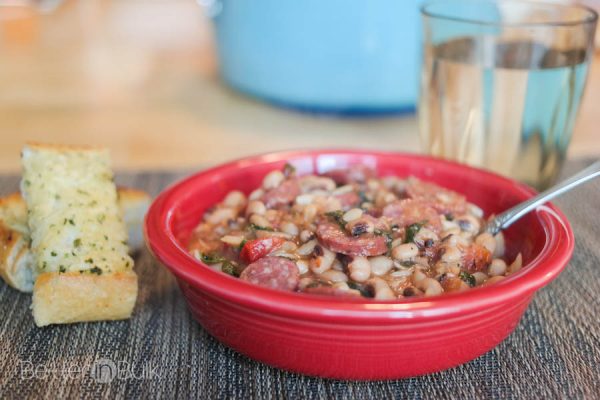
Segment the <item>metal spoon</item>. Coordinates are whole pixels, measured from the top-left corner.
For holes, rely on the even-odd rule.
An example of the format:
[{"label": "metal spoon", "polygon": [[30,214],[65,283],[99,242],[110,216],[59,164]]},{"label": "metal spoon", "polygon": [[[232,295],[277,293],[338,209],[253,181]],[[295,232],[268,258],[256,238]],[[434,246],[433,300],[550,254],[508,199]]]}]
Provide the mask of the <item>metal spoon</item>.
[{"label": "metal spoon", "polygon": [[541,205],[581,184],[582,184],[600,175],[600,161],[597,161],[580,172],[565,180],[546,190],[534,197],[513,207],[506,211],[498,215],[486,224],[485,231],[494,235],[502,230],[507,228],[520,218]]}]

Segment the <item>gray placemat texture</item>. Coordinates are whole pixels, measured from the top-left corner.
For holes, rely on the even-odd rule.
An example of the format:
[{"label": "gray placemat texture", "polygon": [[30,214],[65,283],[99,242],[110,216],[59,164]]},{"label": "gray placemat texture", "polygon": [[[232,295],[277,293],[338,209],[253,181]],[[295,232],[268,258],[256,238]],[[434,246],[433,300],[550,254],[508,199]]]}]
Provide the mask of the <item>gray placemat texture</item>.
[{"label": "gray placemat texture", "polygon": [[[448,371],[411,379],[381,382],[355,382],[328,380],[303,376],[276,369],[251,360],[220,344],[206,333],[192,318],[172,276],[145,250],[136,255],[136,269],[140,278],[140,293],[133,317],[129,321],[106,322],[36,328],[29,310],[31,297],[0,284],[0,398],[13,399],[38,398],[138,398],[281,399],[346,398],[367,399],[518,398],[559,399],[600,398],[600,245],[600,181],[586,185],[556,201],[572,222],[576,238],[576,249],[570,265],[555,281],[539,292],[513,334],[495,349],[471,362]],[[117,182],[147,190],[154,195],[183,174],[148,172],[137,174],[119,174]],[[103,362],[116,364],[121,375],[106,383],[97,381],[108,378],[101,374],[94,380],[90,371]],[[0,195],[17,190],[17,177],[0,176]],[[568,163],[562,174],[567,175],[590,163],[588,159]]]}]

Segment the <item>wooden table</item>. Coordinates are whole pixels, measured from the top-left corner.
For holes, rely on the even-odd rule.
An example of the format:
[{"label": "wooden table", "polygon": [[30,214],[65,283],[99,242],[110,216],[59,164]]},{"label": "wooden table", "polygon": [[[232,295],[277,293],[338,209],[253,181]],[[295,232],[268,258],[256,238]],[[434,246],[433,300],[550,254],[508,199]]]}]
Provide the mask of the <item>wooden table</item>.
[{"label": "wooden table", "polygon": [[[340,146],[409,151],[420,151],[415,116],[373,119],[346,119],[313,116],[272,107],[233,92],[220,83],[217,76],[211,25],[194,0],[137,0],[119,1],[88,0],[65,2],[46,15],[31,7],[0,7],[0,171],[15,171],[19,169],[19,152],[25,140],[108,145],[112,150],[115,167],[121,169],[192,168],[254,153],[291,148]],[[596,105],[600,100],[600,66],[595,62],[570,150],[570,157],[600,154],[600,138],[596,133],[600,118]]]}]

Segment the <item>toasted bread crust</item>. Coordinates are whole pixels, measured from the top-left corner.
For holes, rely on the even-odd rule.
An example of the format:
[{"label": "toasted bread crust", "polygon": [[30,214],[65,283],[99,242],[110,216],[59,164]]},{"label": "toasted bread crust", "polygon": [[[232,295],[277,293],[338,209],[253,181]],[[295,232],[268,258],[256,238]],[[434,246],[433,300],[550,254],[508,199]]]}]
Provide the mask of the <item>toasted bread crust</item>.
[{"label": "toasted bread crust", "polygon": [[26,147],[32,150],[62,151],[79,152],[88,152],[109,151],[104,147],[100,146],[86,145],[76,145],[54,144],[46,143],[31,141],[26,142]]},{"label": "toasted bread crust", "polygon": [[[29,246],[29,232],[27,226],[27,217],[26,204],[20,193],[16,192],[0,198],[0,276],[8,285],[22,292],[31,292],[33,288],[33,274],[34,264],[32,255]],[[138,251],[143,245],[142,229],[143,218],[151,200],[150,196],[142,190],[118,187],[119,203],[128,231],[128,243],[131,251]]]},{"label": "toasted bread crust", "polygon": [[115,320],[125,319],[130,317],[134,307],[138,291],[137,276],[133,271],[129,271],[103,275],[75,272],[61,273],[52,272],[40,274],[35,283],[33,298],[33,314],[36,325],[40,327],[52,324],[62,324],[88,321]]}]

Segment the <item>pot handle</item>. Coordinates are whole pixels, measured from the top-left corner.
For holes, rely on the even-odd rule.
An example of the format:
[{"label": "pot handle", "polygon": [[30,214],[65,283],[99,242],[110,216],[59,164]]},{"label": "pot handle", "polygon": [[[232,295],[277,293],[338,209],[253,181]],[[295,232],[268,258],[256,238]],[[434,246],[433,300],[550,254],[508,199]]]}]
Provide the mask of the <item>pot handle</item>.
[{"label": "pot handle", "polygon": [[213,20],[217,18],[221,13],[223,8],[223,4],[222,0],[196,0],[202,9],[203,8],[207,16]]}]

